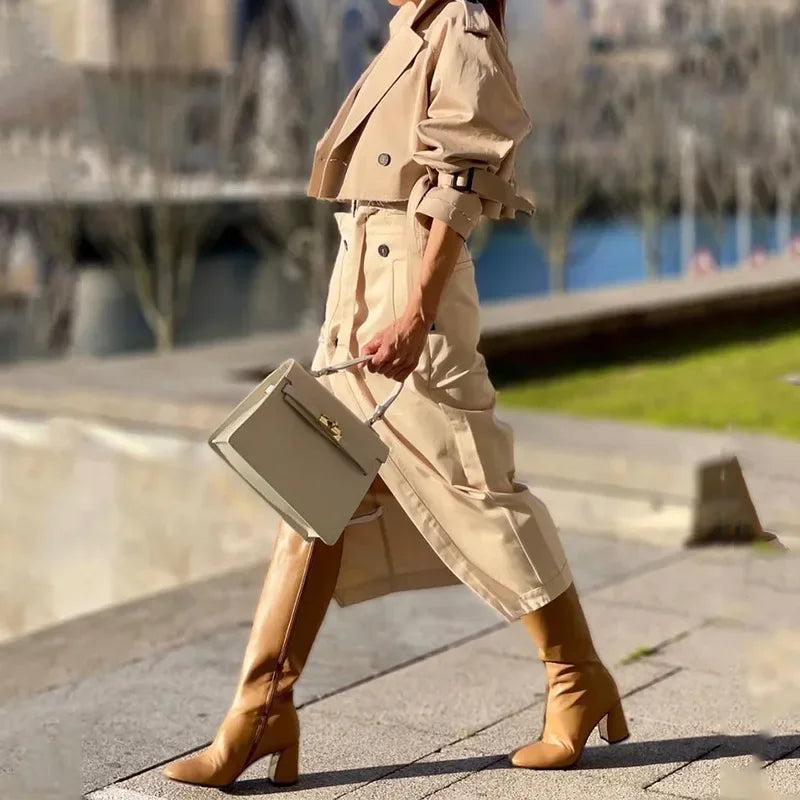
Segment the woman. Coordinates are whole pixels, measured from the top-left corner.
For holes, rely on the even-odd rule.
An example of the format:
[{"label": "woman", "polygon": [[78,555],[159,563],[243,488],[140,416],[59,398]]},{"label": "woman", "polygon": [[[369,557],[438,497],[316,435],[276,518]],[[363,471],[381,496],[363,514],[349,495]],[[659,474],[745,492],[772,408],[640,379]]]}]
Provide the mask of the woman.
[{"label": "woman", "polygon": [[531,129],[505,49],[502,0],[389,0],[400,7],[391,23],[388,43],[359,79],[317,147],[308,193],[313,197],[350,202],[350,210],[336,213],[342,241],[332,275],[314,369],[369,355],[368,365],[324,377],[331,391],[363,418],[403,380],[405,388],[375,429],[390,446],[390,457],[336,546],[307,542],[282,523],[259,602],[234,701],[211,746],[193,757],[169,765],[164,773],[174,780],[214,786],[228,785],[256,760],[272,755],[271,779],[278,785],[297,781],[299,729],[292,693],[332,597],[342,606],[395,591],[464,582],[507,620],[522,619],[545,665],[549,691],[541,738],[511,755],[514,766],[555,769],[577,763],[589,733],[597,724],[608,742],[628,737],[616,683],[597,657],[554,524],[545,507],[515,478],[511,429],[494,417],[495,393],[478,350],[479,320],[473,263],[465,242],[483,214],[497,220],[534,209],[513,187],[515,149]]}]

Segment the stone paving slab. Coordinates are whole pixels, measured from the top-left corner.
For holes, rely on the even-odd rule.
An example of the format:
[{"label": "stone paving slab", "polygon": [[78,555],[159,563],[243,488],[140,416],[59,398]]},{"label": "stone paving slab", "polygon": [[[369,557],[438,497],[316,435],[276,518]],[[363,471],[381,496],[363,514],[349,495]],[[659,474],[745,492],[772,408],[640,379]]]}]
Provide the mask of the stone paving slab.
[{"label": "stone paving slab", "polygon": [[[718,737],[694,735],[686,728],[639,718],[628,714],[631,736],[626,742],[611,746],[601,741],[595,730],[590,734],[586,749],[579,765],[568,772],[569,780],[584,778],[614,786],[627,787],[632,793],[652,786],[681,768],[687,763],[704,756],[716,747]],[[501,738],[484,739],[482,748],[473,748],[472,739],[464,744],[478,752],[500,750],[525,742],[524,731],[512,734],[508,732]],[[534,734],[540,729],[541,721],[537,719],[537,727],[533,729]]]},{"label": "stone paving slab", "polygon": [[[61,738],[84,742],[84,785],[98,787],[209,740],[229,701],[264,571],[263,565],[83,618],[0,647],[0,691],[5,687],[5,703],[0,706],[0,746],[10,748],[0,770],[6,776],[31,759],[35,749],[52,747],[53,737],[44,736],[41,729],[48,720],[63,720],[69,731]],[[505,622],[464,586],[403,593],[343,609],[332,605],[297,691],[299,703],[310,701],[483,631],[506,628]],[[625,549],[613,544],[617,559],[599,560],[595,537],[568,534],[563,537],[580,585],[586,591],[606,583],[625,568]],[[659,561],[665,553],[661,548],[635,547],[628,551],[630,571]],[[514,666],[540,691],[540,667],[515,660]],[[476,677],[476,703],[480,703],[479,681]],[[529,694],[522,694],[520,704],[529,703]]]},{"label": "stone paving slab", "polygon": [[749,692],[750,685],[733,669],[724,677],[703,672],[682,669],[667,680],[655,684],[643,692],[635,694],[626,701],[626,710],[632,716],[690,728],[700,734],[745,735],[767,730],[774,735],[793,735],[798,733],[798,718],[789,710],[780,711],[773,707],[768,714],[765,706]]},{"label": "stone paving slab", "polygon": [[522,659],[482,653],[474,641],[356,687],[343,694],[322,701],[319,705],[336,715],[364,721],[375,719],[383,722],[400,724],[419,730],[431,730],[453,739],[463,738],[496,720],[523,708],[543,689],[541,672]]},{"label": "stone paving slab", "polygon": [[562,771],[531,771],[516,769],[502,761],[491,767],[471,775],[432,796],[438,800],[485,800],[490,797],[506,800],[510,798],[545,798],[549,800],[576,800],[580,798],[598,800],[653,800],[652,795],[624,784],[612,784],[572,770]]},{"label": "stone paving slab", "polygon": [[[0,706],[0,749],[6,757],[0,762],[0,781],[34,759],[39,748],[46,750],[53,738],[74,739],[83,744],[83,782],[88,787],[99,787],[210,740],[230,701],[250,625],[246,622],[122,666]],[[497,625],[497,616],[465,587],[449,587],[420,593],[402,593],[346,609],[332,607],[313,650],[309,664],[297,688],[298,703],[307,702]],[[58,728],[48,734],[47,725],[55,719]]]},{"label": "stone paving slab", "polygon": [[[530,703],[520,711],[509,714],[460,742],[463,747],[486,755],[494,753],[501,754],[510,752],[514,749],[534,739],[539,735],[542,725],[543,707],[544,676],[540,666],[538,673],[541,690],[535,702]],[[666,679],[672,672],[664,668],[643,663],[638,663],[614,672],[620,689],[623,694],[638,690],[643,690],[653,682]],[[599,745],[600,741],[594,732],[592,741]]]},{"label": "stone paving slab", "polygon": [[[800,734],[793,736],[780,737],[764,740],[754,736],[732,737],[723,741],[714,750],[703,757],[685,765],[654,785],[655,789],[695,800],[705,800],[713,788],[719,788],[725,774],[740,775],[750,768],[756,755],[766,764],[783,758],[792,752],[800,742]],[[773,790],[779,788],[777,778],[790,776],[791,772],[800,770],[800,761],[790,757],[783,762],[786,774],[778,761],[776,770],[764,771],[764,776],[772,785]],[[789,790],[787,785],[780,787],[783,792]]]},{"label": "stone paving slab", "polygon": [[715,546],[690,550],[690,558],[698,564],[719,564],[735,569],[743,587],[752,586],[759,592],[765,589],[770,589],[780,593],[793,593],[800,594],[800,553],[790,549],[788,552],[767,552],[747,547],[734,547]]},{"label": "stone paving slab", "polygon": [[657,544],[630,541],[609,536],[600,537],[593,533],[586,534],[577,532],[577,529],[561,526],[560,531],[562,543],[570,563],[576,585],[582,594],[594,592],[598,589],[646,570],[655,568],[674,559],[681,559],[685,553],[668,548],[664,542]]},{"label": "stone paving slab", "polygon": [[764,772],[767,785],[775,792],[779,791],[790,797],[800,798],[800,748],[768,766]]},{"label": "stone paving slab", "polygon": [[[539,734],[545,680],[521,625],[495,627],[496,618],[464,587],[399,595],[348,609],[332,609],[298,691],[298,700],[314,701],[301,708],[303,780],[290,793],[310,798],[467,798],[624,798],[713,796],[722,771],[741,769],[759,742],[753,735],[766,728],[770,735],[762,751],[772,764],[763,773],[775,785],[796,768],[800,751],[799,716],[790,705],[798,663],[792,631],[778,626],[757,628],[760,615],[736,622],[742,607],[718,587],[744,587],[761,615],[777,612],[769,605],[781,596],[784,628],[796,596],[787,560],[756,561],[754,553],[687,553],[677,557],[654,551],[631,554],[632,573],[583,596],[588,618],[624,694],[632,738],[610,748],[593,733],[578,769],[544,774],[507,768],[506,753]],[[48,742],[32,734],[43,730],[55,744],[50,754],[84,740],[84,785],[95,790],[91,800],[139,800],[276,795],[265,783],[267,761],[257,764],[225,794],[164,781],[157,765],[208,742],[229,700],[248,627],[240,625],[90,678],[0,707],[0,776],[11,762],[48,752]],[[571,546],[578,562],[598,559],[599,569],[612,570],[614,559],[601,560],[592,542],[577,538]],[[415,651],[426,657],[380,675],[381,666]],[[623,656],[651,646],[656,652],[621,663]],[[756,657],[739,667],[736,654],[744,650]],[[143,773],[102,790],[102,786],[139,770]],[[365,682],[328,695],[332,688],[347,687],[358,674]],[[464,629],[482,635],[456,638]],[[616,553],[624,567],[624,547]]]},{"label": "stone paving slab", "polygon": [[717,553],[713,558],[702,551],[689,551],[683,558],[618,582],[597,592],[596,599],[637,607],[681,612],[697,616],[726,618],[768,630],[785,629],[797,629],[800,618],[800,596],[793,592],[774,589],[751,577],[749,564],[756,559],[775,565],[776,575],[800,569],[800,556],[792,553],[777,555],[755,555],[750,547],[728,553]]},{"label": "stone paving slab", "polygon": [[392,773],[359,788],[347,795],[348,800],[419,800],[431,796],[437,796],[438,792],[462,781],[465,777],[481,770],[494,767],[505,756],[491,755],[479,755],[470,750],[463,748],[459,743],[444,748],[426,757],[408,765]]},{"label": "stone paving slab", "polygon": [[[357,796],[372,797],[393,796],[391,786],[398,770],[406,781],[404,793],[411,797],[422,797],[457,780],[461,771],[474,771],[505,757],[510,749],[534,737],[541,715],[541,707],[534,706],[504,722],[474,736],[469,735],[481,722],[481,718],[498,719],[508,715],[507,708],[529,705],[534,692],[526,692],[517,675],[508,673],[500,656],[492,657],[503,683],[498,688],[477,657],[475,643],[471,642],[369,683],[365,687],[379,686],[377,691],[364,693],[362,686],[331,697],[302,709],[304,763],[316,764],[317,748],[326,749],[330,726],[334,720],[340,737],[371,741],[370,736],[393,735],[400,729],[404,735],[434,736],[435,742],[421,764],[400,765],[394,763],[360,769],[359,780],[374,782],[390,771],[392,776],[364,788]],[[343,777],[341,765],[334,768],[334,775],[316,775],[312,766],[310,775],[304,773],[301,796],[332,798],[331,785],[336,785],[342,794],[358,784],[348,775]],[[124,783],[123,788],[132,789],[154,798],[199,796],[196,789],[167,787],[158,772],[154,771]],[[663,669],[638,661],[624,668],[619,676],[621,689],[627,691],[647,686],[664,673]],[[245,778],[235,789],[235,794],[268,794],[267,788],[256,779]],[[541,666],[514,659],[529,681],[541,685]],[[452,662],[454,658],[467,665],[475,677],[470,682]],[[369,744],[363,751],[364,760],[374,764],[374,753],[383,752]],[[475,685],[479,680],[484,699],[475,715]],[[437,674],[426,677],[418,675],[421,664],[434,667]],[[425,783],[424,778],[432,773],[435,779],[422,794],[416,794]],[[446,725],[436,725],[435,718],[446,712],[450,715]],[[113,800],[113,796],[100,793],[97,800]],[[656,762],[665,771],[666,757]],[[359,699],[358,708],[352,703],[353,695]],[[419,696],[420,687],[425,687],[424,699]],[[362,704],[365,694],[369,694],[365,708]],[[417,690],[409,693],[409,684]]]},{"label": "stone paving slab", "polygon": [[[608,664],[616,664],[631,655],[655,648],[688,632],[701,622],[676,612],[638,609],[606,603],[596,600],[593,596],[587,599],[585,611],[598,652]],[[481,650],[537,661],[536,650],[522,623],[516,622],[503,629],[480,638],[478,645]]]},{"label": "stone paving slab", "polygon": [[752,627],[725,620],[712,620],[660,648],[656,656],[660,662],[679,665],[725,677],[732,671],[743,673],[747,670],[748,657],[755,650],[771,640],[769,635]]},{"label": "stone paving slab", "polygon": [[[300,711],[304,734],[301,750],[302,783],[284,792],[298,799],[330,800],[369,782],[374,781],[436,751],[442,744],[442,736],[376,720],[352,723],[315,706]],[[233,788],[223,792],[177,784],[162,777],[157,769],[124,783],[122,788],[136,790],[149,798],[169,800],[198,800],[226,796],[271,796],[279,794],[267,781],[269,758],[250,767]],[[107,800],[101,791],[91,799]],[[466,767],[471,768],[477,760],[473,759]]]},{"label": "stone paving slab", "polygon": [[127,603],[83,616],[13,640],[0,645],[0,703],[6,703],[63,684],[77,682],[97,673],[116,669],[131,661],[148,659],[202,637],[211,635],[224,628],[245,625],[252,617],[254,605],[263,580],[265,565],[261,564]]}]

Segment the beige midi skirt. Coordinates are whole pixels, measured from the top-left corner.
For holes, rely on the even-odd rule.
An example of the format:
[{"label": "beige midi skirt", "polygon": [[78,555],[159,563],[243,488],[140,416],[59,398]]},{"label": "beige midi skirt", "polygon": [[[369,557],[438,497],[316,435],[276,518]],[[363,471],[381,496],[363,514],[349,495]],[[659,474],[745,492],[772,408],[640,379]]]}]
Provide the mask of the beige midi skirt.
[{"label": "beige midi skirt", "polygon": [[[379,474],[386,487],[370,492],[361,504],[359,515],[380,509],[378,517],[345,528],[342,566],[334,597],[343,606],[397,591],[464,583],[508,621],[549,603],[573,582],[553,519],[546,508],[515,475],[512,430],[495,416],[496,392],[488,376],[485,361],[478,352],[479,310],[474,266],[466,243],[441,298],[439,310],[420,362],[383,418],[374,429],[391,451]],[[404,210],[357,205],[353,210],[334,214],[342,237],[332,274],[313,369],[358,357],[364,344],[403,313],[415,280],[419,258],[409,258]],[[365,419],[397,386],[397,382],[358,366],[321,378],[327,387],[356,414]]]}]

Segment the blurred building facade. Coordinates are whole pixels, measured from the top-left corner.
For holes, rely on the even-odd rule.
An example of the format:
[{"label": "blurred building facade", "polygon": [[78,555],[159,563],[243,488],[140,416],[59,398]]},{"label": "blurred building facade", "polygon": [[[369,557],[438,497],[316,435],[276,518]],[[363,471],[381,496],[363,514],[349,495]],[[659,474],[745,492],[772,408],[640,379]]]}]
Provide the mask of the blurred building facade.
[{"label": "blurred building facade", "polygon": [[[0,0],[0,222],[19,231],[13,264],[31,263],[24,245],[38,207],[53,201],[53,180],[75,187],[104,172],[104,156],[111,150],[131,181],[146,185],[158,171],[198,176],[224,172],[236,180],[305,178],[312,145],[347,90],[384,41],[394,8],[383,0],[7,0]],[[629,209],[647,206],[646,215],[675,227],[682,178],[685,190],[692,164],[677,153],[681,131],[688,125],[712,153],[715,126],[745,115],[723,107],[731,98],[752,103],[764,94],[743,79],[762,74],[767,37],[752,47],[725,41],[731,16],[750,32],[761,18],[789,19],[799,0],[509,0],[508,16],[512,55],[532,114],[539,161],[521,165],[520,176],[540,199],[540,224],[563,235],[562,252],[570,250],[571,227],[599,190]],[[309,224],[311,207],[283,202],[269,212],[270,266],[265,268],[243,234],[244,227],[263,223],[265,203],[220,201],[224,244],[199,251],[195,305],[182,329],[184,340],[246,333],[258,326],[287,327],[303,315],[302,279],[292,264],[277,266],[274,254],[290,250],[286,234]],[[89,353],[101,339],[107,350],[146,346],[147,334],[134,300],[120,290],[98,251],[81,241],[79,349]],[[773,152],[788,150],[798,124],[788,95],[747,114],[782,132]],[[749,158],[762,168],[770,137],[761,136],[758,153],[727,146],[728,169],[739,175]],[[779,244],[791,236],[791,198],[785,189]],[[727,177],[719,200],[727,215],[738,200],[726,186],[746,186]],[[225,119],[219,108],[231,96],[238,96],[235,119]],[[153,149],[152,130],[167,130],[168,149]],[[248,83],[237,85],[243,63],[255,56]],[[5,286],[30,285],[21,272]],[[560,190],[548,198],[548,175]],[[682,256],[674,255],[672,271],[679,271]],[[549,198],[555,223],[546,222]],[[122,331],[111,328],[123,318]]]},{"label": "blurred building facade", "polygon": [[[0,250],[0,277],[13,270],[15,276],[0,279],[0,293],[18,292],[24,282],[30,299],[47,259],[35,234],[44,211],[52,211],[55,189],[89,188],[95,208],[105,192],[120,196],[123,179],[152,186],[156,173],[210,175],[223,173],[237,181],[297,179],[300,199],[314,135],[307,111],[311,89],[298,91],[298,77],[311,82],[325,78],[325,91],[314,96],[335,104],[382,42],[388,15],[369,1],[345,0],[319,8],[301,0],[0,0],[0,228],[9,244]],[[181,328],[181,341],[245,334],[252,330],[295,326],[304,311],[304,290],[290,264],[284,269],[278,240],[273,243],[268,265],[241,229],[261,223],[269,200],[232,203],[220,197],[216,225],[222,232],[217,247],[199,251],[193,306]],[[146,346],[147,332],[130,291],[122,288],[81,234],[78,244],[78,311],[73,348],[80,352],[109,351]],[[328,65],[320,63],[320,74],[298,73],[307,53],[321,53],[321,31],[333,20],[340,20]],[[117,186],[101,188],[109,152],[115,161]],[[292,227],[292,214],[309,214],[292,210],[281,224]],[[236,111],[225,111],[230,97],[236,97]],[[20,259],[27,241],[31,258]],[[247,60],[247,84],[241,78]],[[22,282],[21,261],[27,265]]]},{"label": "blurred building facade", "polygon": [[666,35],[683,35],[699,31],[719,28],[726,14],[737,12],[752,14],[768,13],[788,16],[796,7],[794,0],[701,0],[595,0],[580,0],[594,36],[615,40],[624,39],[649,38]]}]

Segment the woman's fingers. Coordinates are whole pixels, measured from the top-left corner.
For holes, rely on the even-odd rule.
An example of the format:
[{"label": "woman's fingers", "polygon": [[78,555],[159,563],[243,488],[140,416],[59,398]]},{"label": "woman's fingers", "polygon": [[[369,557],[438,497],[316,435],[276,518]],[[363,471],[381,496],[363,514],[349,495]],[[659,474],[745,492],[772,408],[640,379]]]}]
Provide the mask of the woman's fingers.
[{"label": "woman's fingers", "polygon": [[412,363],[412,359],[405,357],[407,358],[398,359],[392,366],[391,370],[387,373],[387,377],[402,382],[411,374],[416,365]]},{"label": "woman's fingers", "polygon": [[373,355],[380,349],[382,342],[382,336],[379,334],[374,337],[361,348],[361,356]]},{"label": "woman's fingers", "polygon": [[394,380],[403,381],[416,368],[419,356],[415,359],[410,350],[414,349],[413,342],[406,337],[398,335],[397,326],[391,326],[377,334],[362,348],[362,355],[372,355],[371,359],[365,363],[370,372],[380,374]]},{"label": "woman's fingers", "polygon": [[380,349],[375,354],[372,359],[368,364],[370,371],[385,374],[388,369],[390,369],[394,361],[394,354],[393,349],[384,342]]}]

